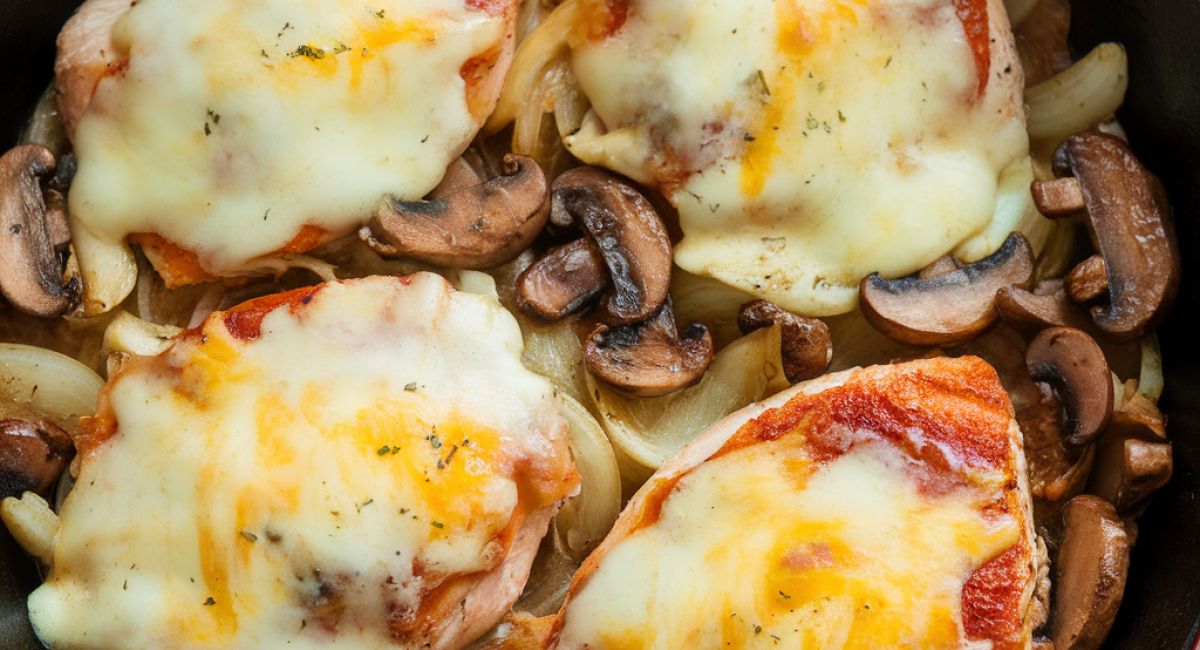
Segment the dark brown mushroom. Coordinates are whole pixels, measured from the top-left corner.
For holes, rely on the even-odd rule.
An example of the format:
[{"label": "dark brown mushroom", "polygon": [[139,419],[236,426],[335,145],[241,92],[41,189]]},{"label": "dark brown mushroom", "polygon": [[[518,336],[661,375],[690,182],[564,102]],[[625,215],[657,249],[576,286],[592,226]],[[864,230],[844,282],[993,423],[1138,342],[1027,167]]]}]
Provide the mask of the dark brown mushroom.
[{"label": "dark brown mushroom", "polygon": [[583,238],[554,249],[525,269],[518,277],[516,299],[518,306],[527,313],[549,320],[559,319],[579,309],[609,286],[607,269],[602,258],[590,240]]},{"label": "dark brown mushroom", "polygon": [[1039,282],[1032,292],[1018,287],[1004,287],[997,292],[995,303],[998,312],[1006,323],[1027,338],[1031,338],[1044,329],[1051,327],[1072,327],[1086,331],[1094,328],[1089,318],[1077,309],[1068,296],[1064,281],[1060,279],[1050,279]]},{"label": "dark brown mushroom", "polygon": [[0,243],[0,290],[10,303],[22,311],[36,316],[53,317],[65,313],[78,301],[82,287],[78,277],[66,278],[59,252],[69,238],[65,215],[59,199],[59,209],[48,209],[39,178],[55,169],[55,158],[49,150],[39,145],[21,145],[5,153],[0,159],[0,228],[4,238]]},{"label": "dark brown mushroom", "polygon": [[1104,258],[1098,255],[1093,255],[1073,268],[1064,279],[1064,286],[1070,299],[1076,303],[1083,303],[1092,301],[1106,294],[1108,287],[1107,273]]},{"label": "dark brown mushroom", "polygon": [[1066,415],[1065,440],[1074,445],[1084,445],[1096,439],[1109,423],[1113,409],[1114,392],[1110,370],[1101,347],[1089,336],[1079,329],[1062,327],[1044,330],[1035,337],[1027,349],[1025,358],[1031,377],[1036,381],[1045,382],[1052,386],[1064,405]]},{"label": "dark brown mushroom", "polygon": [[1046,382],[1035,382],[1040,394],[1038,401],[1018,411],[1016,417],[1022,431],[1030,491],[1035,498],[1050,502],[1060,502],[1075,496],[1084,490],[1094,459],[1094,445],[1079,446],[1067,444],[1064,434],[1063,404],[1053,389]]},{"label": "dark brown mushroom", "polygon": [[1119,514],[1126,517],[1136,515],[1146,504],[1148,498],[1169,480],[1173,469],[1172,446],[1165,438],[1163,417],[1157,407],[1143,396],[1136,393],[1114,414],[1109,427],[1097,443],[1096,458],[1087,490],[1113,504]]},{"label": "dark brown mushroom", "polygon": [[996,252],[960,269],[926,278],[913,277],[885,280],[875,273],[864,279],[860,287],[862,313],[876,329],[895,340],[914,345],[951,345],[964,342],[984,332],[994,324],[998,317],[994,302],[997,291],[1005,287],[1028,287],[1033,278],[1034,258],[1029,243],[1021,234],[1013,232]]},{"label": "dark brown mushroom", "polygon": [[738,327],[744,335],[775,323],[781,326],[783,368],[790,383],[795,383],[823,375],[832,358],[833,348],[830,330],[821,319],[803,317],[783,309],[772,303],[762,299],[749,302],[740,307],[737,318]]},{"label": "dark brown mushroom", "polygon": [[64,430],[52,422],[41,418],[7,418],[0,421],[0,499],[11,496],[18,497],[26,491],[30,491],[45,495],[73,457],[75,451],[71,438]]},{"label": "dark brown mushroom", "polygon": [[1135,535],[1120,519],[1112,505],[1096,496],[1084,494],[1071,499],[1064,510],[1064,537],[1058,552],[1051,636],[1056,650],[1097,650],[1106,638],[1122,599],[1128,568],[1129,554]]},{"label": "dark brown mushroom", "polygon": [[541,168],[529,157],[507,154],[497,175],[491,175],[482,156],[465,154],[449,166],[444,179],[425,201],[402,201],[391,195],[382,199],[369,223],[358,234],[373,249],[385,257],[405,257],[432,264],[471,269],[493,268],[512,260],[531,243],[541,231],[549,215],[547,182]]},{"label": "dark brown mushroom", "polygon": [[1038,0],[1026,16],[1013,26],[1014,41],[1024,74],[1026,87],[1035,85],[1070,67],[1072,60],[1068,46],[1068,32],[1070,21],[1070,3],[1066,0]]},{"label": "dark brown mushroom", "polygon": [[672,252],[667,230],[649,201],[628,181],[607,171],[593,167],[580,167],[565,172],[555,180],[551,194],[551,218],[558,224],[579,223],[600,252],[607,267],[612,288],[602,301],[607,323],[614,325],[632,323],[646,319],[660,308],[667,296],[672,268]]},{"label": "dark brown mushroom", "polygon": [[1055,174],[1076,177],[1086,205],[1087,227],[1093,243],[1104,259],[1108,278],[1108,304],[1091,308],[1092,319],[1109,341],[1124,341],[1136,338],[1153,329],[1165,316],[1177,292],[1181,271],[1179,254],[1168,204],[1158,180],[1141,165],[1122,139],[1096,131],[1087,131],[1070,136],[1054,154]]},{"label": "dark brown mushroom", "polygon": [[704,326],[696,324],[689,326],[681,335],[677,330],[669,298],[652,318],[645,321],[613,327],[601,323],[592,333],[585,347],[584,357],[587,366],[593,375],[618,389],[635,396],[650,397],[666,394],[690,385],[700,380],[713,358],[714,348],[711,335]]}]

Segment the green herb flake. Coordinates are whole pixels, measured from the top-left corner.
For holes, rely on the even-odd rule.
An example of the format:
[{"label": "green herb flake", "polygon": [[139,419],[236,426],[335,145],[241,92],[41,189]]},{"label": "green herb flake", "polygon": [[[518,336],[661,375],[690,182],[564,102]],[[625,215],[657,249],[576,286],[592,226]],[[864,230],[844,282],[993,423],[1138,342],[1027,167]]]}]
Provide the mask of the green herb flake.
[{"label": "green herb flake", "polygon": [[371,10],[371,12],[376,18],[380,19],[384,19],[385,17],[385,10],[380,9],[382,10],[374,11],[376,10]]},{"label": "green herb flake", "polygon": [[785,593],[781,590],[780,589],[779,594],[785,599],[789,599],[792,597],[791,596]]},{"label": "green herb flake", "polygon": [[810,116],[806,120],[806,127],[810,130],[814,130],[820,127],[819,121],[814,118]]},{"label": "green herb flake", "polygon": [[314,48],[307,44],[298,47],[295,51],[289,55],[293,58],[302,56],[313,60],[319,60],[324,58],[326,52],[322,49]]},{"label": "green herb flake", "polygon": [[334,47],[333,52],[334,55],[342,53],[350,50],[350,47],[344,44],[340,43]]},{"label": "green herb flake", "polygon": [[416,392],[418,388],[418,384],[415,382],[413,382],[408,384],[404,387],[404,391],[409,392]]},{"label": "green herb flake", "polygon": [[208,597],[204,603],[203,602],[204,606],[212,606],[216,604],[214,599],[212,597]]},{"label": "green herb flake", "polygon": [[444,529],[444,525],[440,522],[435,521],[431,521],[431,525],[436,528],[440,529]]},{"label": "green herb flake", "polygon": [[817,89],[818,93],[822,93],[826,88],[826,82],[823,80],[817,83]]},{"label": "green herb flake", "polygon": [[756,635],[761,634],[762,630],[762,629],[761,625],[755,624],[753,628]]},{"label": "green herb flake", "polygon": [[757,77],[760,83],[765,94],[769,96],[771,95],[768,84],[767,83],[763,71],[760,69],[756,71]]},{"label": "green herb flake", "polygon": [[382,456],[387,455],[390,453],[395,453],[390,446],[385,444],[376,451],[377,455]]},{"label": "green herb flake", "polygon": [[257,535],[247,530],[244,530],[239,533],[243,538],[252,543],[257,541],[258,538]]},{"label": "green herb flake", "polygon": [[838,112],[838,118],[840,122],[846,122],[846,118],[840,110]]}]

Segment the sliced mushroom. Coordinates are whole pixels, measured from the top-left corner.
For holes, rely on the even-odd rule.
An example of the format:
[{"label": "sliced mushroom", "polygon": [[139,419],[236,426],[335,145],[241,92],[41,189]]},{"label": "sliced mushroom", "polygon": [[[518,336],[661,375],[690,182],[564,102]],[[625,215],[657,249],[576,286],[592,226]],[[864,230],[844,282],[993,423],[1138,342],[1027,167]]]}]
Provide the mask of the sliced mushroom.
[{"label": "sliced mushroom", "polygon": [[739,328],[743,334],[774,324],[781,325],[782,344],[781,348],[784,371],[790,383],[796,383],[823,375],[832,358],[833,348],[830,330],[821,319],[803,317],[783,309],[772,303],[760,299],[743,304],[739,310],[737,320]]},{"label": "sliced mushroom", "polygon": [[1039,282],[1032,292],[1018,287],[1004,287],[997,292],[995,303],[998,312],[1007,324],[1027,338],[1031,338],[1044,329],[1051,327],[1071,327],[1087,331],[1094,328],[1091,322],[1070,300],[1063,279],[1050,279]]},{"label": "sliced mushroom", "polygon": [[405,257],[432,264],[469,269],[493,268],[512,260],[533,241],[541,231],[549,215],[547,182],[541,168],[530,158],[508,153],[498,176],[485,180],[486,165],[481,156],[463,156],[450,165],[443,180],[426,201],[402,201],[390,195],[382,199],[368,225],[360,229],[359,236],[375,251],[387,257]]},{"label": "sliced mushroom", "polygon": [[1083,214],[1086,207],[1082,191],[1077,179],[1068,177],[1042,181],[1034,181],[1031,186],[1031,191],[1036,209],[1048,218],[1055,219],[1071,217]]},{"label": "sliced mushroom", "polygon": [[1026,352],[1026,362],[1032,379],[1050,384],[1064,404],[1066,415],[1065,440],[1074,445],[1084,445],[1094,440],[1107,427],[1112,416],[1114,393],[1110,370],[1102,350],[1094,340],[1081,330],[1063,327],[1044,330],[1033,339]]},{"label": "sliced mushroom", "polygon": [[34,316],[53,317],[65,313],[78,301],[82,287],[78,277],[65,278],[64,268],[57,251],[69,237],[64,210],[48,209],[38,178],[55,169],[54,155],[41,145],[21,145],[5,153],[0,159],[0,226],[3,239],[0,243],[0,292],[17,308]]},{"label": "sliced mushroom", "polygon": [[592,333],[586,345],[584,355],[587,367],[597,378],[631,395],[645,397],[663,395],[685,387],[699,381],[712,360],[714,353],[712,337],[703,325],[690,325],[681,335],[677,331],[669,297],[653,318],[641,322],[612,327],[601,323]]},{"label": "sliced mushroom", "polygon": [[7,418],[0,421],[0,499],[11,496],[18,497],[26,491],[34,492],[45,495],[74,456],[75,449],[69,435],[61,428],[52,422],[41,418]]},{"label": "sliced mushroom", "polygon": [[1075,496],[1084,490],[1094,459],[1094,445],[1081,446],[1067,444],[1064,438],[1064,423],[1062,402],[1055,393],[1054,389],[1044,382],[1036,382],[1040,394],[1037,402],[1018,411],[1016,416],[1022,432],[1031,494],[1038,499],[1043,499],[1048,502],[1060,502]]},{"label": "sliced mushroom", "polygon": [[925,279],[961,269],[964,265],[961,261],[952,255],[945,255],[919,271],[917,275],[918,279]]},{"label": "sliced mushroom", "polygon": [[1179,253],[1169,209],[1159,181],[1144,168],[1121,139],[1098,131],[1086,131],[1068,137],[1054,154],[1054,170],[1059,176],[1073,175],[1077,180],[1086,204],[1088,230],[1093,243],[1104,259],[1108,278],[1108,304],[1094,307],[1091,311],[1092,320],[1111,341],[1127,341],[1152,330],[1165,316],[1176,295],[1181,273]]},{"label": "sliced mushroom", "polygon": [[1172,446],[1165,439],[1162,416],[1156,406],[1136,391],[1124,406],[1115,412],[1110,425],[1098,442],[1094,470],[1087,486],[1088,491],[1112,503],[1122,516],[1134,516],[1145,506],[1148,498],[1168,481],[1173,471]]},{"label": "sliced mushroom", "polygon": [[1093,255],[1073,268],[1064,279],[1064,285],[1070,299],[1076,303],[1083,303],[1092,301],[1106,294],[1108,287],[1107,273],[1104,258],[1098,255]]},{"label": "sliced mushroom", "polygon": [[1065,532],[1056,563],[1055,597],[1053,610],[1052,637],[1056,650],[1097,650],[1102,645],[1113,623],[1123,595],[1129,562],[1129,554],[1135,535],[1122,521],[1111,504],[1093,495],[1080,495],[1070,501],[1064,511]]},{"label": "sliced mushroom", "polygon": [[602,258],[589,239],[584,238],[553,249],[522,272],[518,278],[516,298],[518,306],[528,313],[549,320],[559,319],[577,310],[609,286],[607,269]]},{"label": "sliced mushroom", "polygon": [[551,195],[551,219],[557,224],[579,223],[602,256],[608,269],[612,289],[605,297],[602,304],[608,322],[613,325],[632,323],[646,319],[657,311],[666,298],[669,287],[672,265],[671,243],[666,228],[649,201],[625,179],[595,167],[581,167],[567,171],[555,180]]},{"label": "sliced mushroom", "polygon": [[995,253],[960,269],[926,278],[912,277],[884,280],[876,272],[863,280],[860,289],[862,311],[867,319],[876,329],[895,340],[914,345],[950,345],[964,342],[985,331],[995,323],[998,317],[994,302],[997,291],[1004,287],[1027,288],[1032,281],[1034,266],[1032,249],[1023,235],[1013,232]]}]

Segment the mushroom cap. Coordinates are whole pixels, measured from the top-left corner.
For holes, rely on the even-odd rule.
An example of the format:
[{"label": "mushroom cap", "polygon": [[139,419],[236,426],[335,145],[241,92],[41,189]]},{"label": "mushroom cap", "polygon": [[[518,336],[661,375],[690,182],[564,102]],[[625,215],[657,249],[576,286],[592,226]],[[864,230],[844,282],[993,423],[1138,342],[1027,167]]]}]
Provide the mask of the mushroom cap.
[{"label": "mushroom cap", "polygon": [[998,290],[1008,287],[1028,288],[1033,276],[1034,259],[1031,247],[1022,234],[1013,232],[996,252],[962,268],[926,277],[907,277],[895,279],[882,279],[876,272],[864,279],[860,286],[860,304],[865,317],[876,329],[895,340],[914,345],[951,345],[965,342],[987,330],[999,317],[993,302]]},{"label": "mushroom cap", "polygon": [[18,497],[26,491],[34,492],[45,495],[74,456],[75,449],[70,437],[62,428],[45,418],[0,418],[0,499],[11,496]]},{"label": "mushroom cap", "polygon": [[1114,391],[1110,371],[1103,352],[1098,344],[1082,330],[1066,327],[1057,327],[1044,330],[1035,337],[1026,350],[1026,362],[1031,378],[1049,383],[1055,390],[1065,407],[1067,419],[1064,435],[1067,442],[1076,445],[1084,445],[1096,439],[1108,425],[1113,413]]},{"label": "mushroom cap", "polygon": [[1094,307],[1091,311],[1092,318],[1103,334],[1112,341],[1124,341],[1138,337],[1156,327],[1167,314],[1177,292],[1181,273],[1180,258],[1169,207],[1159,181],[1143,167],[1122,139],[1097,131],[1086,131],[1070,136],[1054,154],[1054,172],[1060,176],[1073,175],[1078,181],[1086,206],[1088,231],[1094,244],[1103,256],[1108,278],[1109,304]]},{"label": "mushroom cap", "polygon": [[1069,299],[1064,280],[1060,279],[1041,280],[1032,291],[1016,287],[1003,287],[996,293],[995,305],[1001,317],[1007,324],[1027,338],[1031,338],[1044,329],[1051,327],[1072,327],[1086,331],[1093,328],[1090,320]]},{"label": "mushroom cap", "polygon": [[526,313],[548,320],[557,320],[577,310],[609,286],[607,271],[602,258],[590,240],[583,238],[553,249],[524,270],[517,279],[516,303]]},{"label": "mushroom cap", "polygon": [[1134,536],[1118,516],[1113,506],[1097,496],[1085,494],[1073,498],[1064,509],[1064,537],[1059,549],[1056,565],[1056,586],[1052,622],[1052,638],[1056,650],[1099,650],[1111,627],[1122,599],[1128,569],[1129,555]]},{"label": "mushroom cap", "polygon": [[677,332],[669,298],[652,318],[641,322],[611,327],[602,323],[592,332],[585,346],[584,357],[587,367],[596,377],[622,391],[638,397],[653,397],[676,391],[699,381],[713,359],[714,346],[711,334],[703,325],[695,324],[688,327],[680,336]]},{"label": "mushroom cap", "polygon": [[443,180],[431,194],[429,201],[404,201],[388,195],[380,201],[370,222],[360,230],[360,237],[375,251],[387,257],[405,257],[432,264],[467,269],[493,268],[512,260],[531,243],[542,230],[549,215],[547,181],[541,168],[531,158],[508,153],[504,158],[503,169],[498,176],[485,181],[465,155],[451,164]]},{"label": "mushroom cap", "polygon": [[612,288],[601,303],[609,324],[626,324],[644,320],[656,312],[667,298],[672,268],[672,251],[668,232],[650,202],[626,179],[596,167],[579,167],[563,173],[554,182],[551,194],[551,218],[556,224],[577,223],[581,225],[600,253],[607,267]]},{"label": "mushroom cap", "polygon": [[55,317],[67,312],[79,299],[82,287],[79,277],[64,277],[64,269],[56,249],[66,231],[65,214],[60,210],[48,210],[38,178],[54,170],[56,162],[52,153],[43,146],[30,144],[15,147],[0,157],[0,276],[0,291],[11,304],[24,312],[40,317]]}]

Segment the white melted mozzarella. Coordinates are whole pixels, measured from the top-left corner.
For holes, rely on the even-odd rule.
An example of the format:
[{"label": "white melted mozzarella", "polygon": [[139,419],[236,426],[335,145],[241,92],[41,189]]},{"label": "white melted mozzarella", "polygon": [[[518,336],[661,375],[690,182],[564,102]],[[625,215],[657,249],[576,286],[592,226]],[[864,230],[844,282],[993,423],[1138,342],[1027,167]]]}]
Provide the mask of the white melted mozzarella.
[{"label": "white melted mozzarella", "polygon": [[[911,273],[955,248],[974,259],[993,251],[1028,205],[1029,166],[1019,70],[1001,3],[976,3],[990,14],[983,38],[991,37],[988,82],[981,94],[974,53],[952,0],[630,0],[620,3],[579,0],[586,7],[604,7],[619,28],[602,39],[581,29],[571,40],[573,69],[596,115],[565,141],[574,155],[662,189],[679,210],[684,237],[676,250],[676,262],[688,271],[715,278],[796,311],[819,316],[846,312],[854,306],[860,279],[876,270],[887,278]],[[1004,191],[1024,198],[1000,209]],[[628,7],[619,19],[611,16],[614,6]],[[593,10],[579,12],[593,22]]]},{"label": "white melted mozzarella", "polygon": [[128,59],[126,70],[103,78],[75,136],[79,167],[69,198],[71,213],[80,225],[102,240],[116,243],[132,233],[154,233],[198,256],[203,269],[214,275],[236,274],[251,269],[255,258],[282,250],[306,225],[342,235],[358,226],[385,193],[417,200],[438,183],[447,165],[471,140],[485,115],[473,115],[463,77],[465,63],[498,51],[508,36],[508,19],[459,0],[140,0],[117,24],[113,37],[117,60]]},{"label": "white melted mozzarella", "polygon": [[669,496],[658,523],[638,531],[612,548],[567,609],[557,648],[752,648],[963,647],[961,602],[964,583],[971,572],[1018,540],[1023,530],[1013,517],[990,523],[980,518],[981,492],[962,490],[930,499],[909,477],[909,459],[886,444],[858,445],[847,454],[808,474],[810,461],[800,450],[769,451],[754,447],[705,463],[689,474]]},{"label": "white melted mozzarella", "polygon": [[306,304],[276,308],[263,319],[258,339],[234,338],[217,314],[197,334],[179,339],[161,356],[132,359],[109,384],[106,400],[116,428],[112,437],[84,450],[78,482],[64,505],[52,572],[28,602],[39,637],[52,648],[125,649],[446,647],[436,633],[423,634],[427,614],[435,631],[457,616],[484,618],[475,634],[494,623],[519,592],[528,565],[504,566],[506,591],[463,592],[441,613],[425,601],[440,583],[499,567],[524,516],[552,507],[578,484],[550,384],[520,365],[521,337],[514,319],[491,298],[455,291],[439,277],[421,273],[408,279],[378,278],[323,285]]}]

